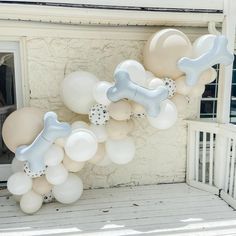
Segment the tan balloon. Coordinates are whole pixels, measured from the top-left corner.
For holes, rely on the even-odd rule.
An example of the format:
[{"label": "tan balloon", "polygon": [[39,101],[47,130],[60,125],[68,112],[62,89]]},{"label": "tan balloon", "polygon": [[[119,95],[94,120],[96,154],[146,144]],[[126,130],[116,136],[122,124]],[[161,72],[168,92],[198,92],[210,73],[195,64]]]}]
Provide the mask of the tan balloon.
[{"label": "tan balloon", "polygon": [[71,160],[67,155],[65,155],[63,160],[63,164],[66,169],[70,172],[77,172],[79,171],[84,167],[85,163],[86,162],[80,162]]},{"label": "tan balloon", "polygon": [[216,79],[217,75],[217,73],[215,69],[214,68],[210,68],[208,69],[202,73],[202,74],[199,79],[198,84],[202,84],[203,85],[208,84],[212,82]]},{"label": "tan balloon", "polygon": [[192,89],[190,95],[189,93],[189,97],[201,97],[205,90],[205,85],[202,85],[200,84],[196,86]]},{"label": "tan balloon", "polygon": [[18,146],[31,144],[38,134],[39,134],[43,127],[43,115],[44,115],[43,111],[37,108],[31,107],[26,107],[15,111],[9,115],[5,121],[2,129],[2,133],[3,139],[8,148],[13,152],[15,152],[15,151]]},{"label": "tan balloon", "polygon": [[112,139],[121,139],[125,138],[130,131],[132,131],[132,124],[134,123],[130,123],[127,121],[119,121],[112,119],[110,119],[107,124],[106,127],[108,136]]},{"label": "tan balloon", "polygon": [[176,84],[176,93],[180,93],[179,94],[187,96],[191,91],[194,88],[189,86],[188,86],[185,81],[186,80],[185,76],[183,76],[175,80]]},{"label": "tan balloon", "polygon": [[146,114],[145,108],[141,105],[135,102],[130,102],[133,115],[134,114]]},{"label": "tan balloon", "polygon": [[146,44],[144,48],[144,64],[147,70],[151,71],[153,73],[158,77],[162,78],[163,77],[168,77],[172,79],[175,79],[181,76],[184,73],[178,69],[177,64],[178,60],[184,57],[191,57],[192,47],[190,42],[188,38],[185,34],[178,30],[174,29],[165,29],[156,33],[150,37]]},{"label": "tan balloon", "polygon": [[44,175],[40,177],[36,178],[33,179],[33,190],[37,193],[41,195],[48,193],[52,188],[52,186],[47,180]]},{"label": "tan balloon", "polygon": [[128,101],[120,100],[122,101],[114,102],[116,103],[111,103],[108,108],[110,116],[114,119],[117,120],[125,120],[130,119],[131,113],[131,106]]},{"label": "tan balloon", "polygon": [[188,101],[186,97],[180,94],[177,94],[177,92],[171,100],[176,106],[177,109],[179,113],[181,113],[185,111],[187,107],[188,103]]},{"label": "tan balloon", "polygon": [[96,153],[93,157],[93,158],[89,160],[90,163],[95,164],[96,164],[103,160],[103,159],[105,155],[105,147],[104,143],[100,143],[99,142],[97,151]]}]

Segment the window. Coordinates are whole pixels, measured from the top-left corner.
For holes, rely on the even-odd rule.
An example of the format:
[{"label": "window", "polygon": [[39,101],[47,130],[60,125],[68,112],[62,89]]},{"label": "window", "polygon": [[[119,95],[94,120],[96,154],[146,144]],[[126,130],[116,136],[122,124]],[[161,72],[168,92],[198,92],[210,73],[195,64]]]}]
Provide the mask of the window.
[{"label": "window", "polygon": [[[217,78],[211,83],[206,85],[205,87],[205,91],[202,97],[200,108],[200,118],[214,120],[216,119],[217,111],[217,97],[218,89],[219,69],[219,65],[214,66],[217,72]],[[235,123],[236,125],[236,60],[235,61],[234,59],[233,70],[232,83],[232,87],[231,94],[232,92],[231,100],[230,121],[231,123]],[[235,60],[236,58],[236,56],[235,55]]]}]

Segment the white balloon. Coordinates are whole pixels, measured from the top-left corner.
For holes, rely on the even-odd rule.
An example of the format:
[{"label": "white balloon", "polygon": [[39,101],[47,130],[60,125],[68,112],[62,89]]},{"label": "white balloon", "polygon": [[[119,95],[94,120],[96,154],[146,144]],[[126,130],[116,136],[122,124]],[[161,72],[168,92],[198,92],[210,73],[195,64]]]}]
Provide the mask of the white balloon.
[{"label": "white balloon", "polygon": [[22,196],[20,202],[20,206],[22,211],[28,214],[31,214],[36,212],[41,208],[43,201],[43,197],[39,194],[38,194],[31,190]]},{"label": "white balloon", "polygon": [[54,185],[59,185],[63,183],[67,178],[68,176],[68,172],[66,168],[65,168],[63,164],[58,164],[60,165],[53,166],[49,166],[46,170],[45,175],[48,182]]},{"label": "white balloon", "polygon": [[53,187],[52,192],[54,196],[57,201],[66,204],[70,204],[76,201],[81,197],[83,190],[83,184],[81,180],[77,175],[73,174],[70,173],[68,177],[64,183]]},{"label": "white balloon", "polygon": [[84,167],[85,163],[86,162],[80,162],[71,160],[67,155],[65,155],[63,160],[63,164],[66,169],[70,172],[77,172],[79,171]]},{"label": "white balloon", "polygon": [[90,130],[93,132],[97,139],[97,142],[101,143],[106,141],[107,139],[107,135],[108,137],[105,126],[103,125],[98,125],[100,126],[92,124],[90,126]]},{"label": "white balloon", "polygon": [[54,166],[60,164],[64,157],[64,150],[59,146],[55,144],[53,144],[47,151],[44,156],[44,162],[46,166]]},{"label": "white balloon", "polygon": [[76,121],[74,122],[73,122],[71,126],[72,130],[84,128],[84,129],[88,129],[89,127],[89,126],[86,122],[82,121]]},{"label": "white balloon", "polygon": [[11,168],[13,173],[19,172],[23,172],[24,170],[24,163],[25,163],[24,161],[20,161],[18,160],[14,157],[11,164]]},{"label": "white balloon", "polygon": [[144,86],[145,86],[146,82],[146,72],[142,64],[141,65],[138,61],[132,60],[126,60],[122,62],[117,66],[115,71],[114,73],[115,75],[118,70],[123,70],[127,71],[129,75],[131,80],[139,85]]},{"label": "white balloon", "polygon": [[96,163],[97,166],[104,167],[109,165],[113,163],[112,162],[110,158],[107,154],[105,154],[102,160]]},{"label": "white balloon", "polygon": [[160,86],[164,86],[165,85],[163,80],[158,78],[152,78],[152,81],[151,79],[148,85],[148,88],[151,89],[155,89]]},{"label": "white balloon", "polygon": [[147,117],[150,124],[154,127],[160,129],[167,129],[174,125],[177,119],[177,109],[174,103],[168,99],[160,103],[160,112],[158,116],[156,117]]},{"label": "white balloon", "polygon": [[9,180],[8,178],[7,187],[10,193],[17,195],[22,195],[29,191],[32,187],[32,180],[26,173],[22,172],[17,172],[10,176]]},{"label": "white balloon", "polygon": [[90,108],[95,102],[94,98],[93,97],[93,89],[94,85],[98,82],[98,80],[96,76],[88,72],[84,71],[78,71],[70,74],[62,81],[61,88],[61,96],[64,103],[70,110],[76,113],[87,114]]},{"label": "white balloon", "polygon": [[79,129],[81,130],[76,130],[69,136],[65,145],[65,151],[69,158],[75,161],[77,161],[81,162],[86,161],[92,158],[95,154],[97,150],[97,139],[95,135],[94,135],[92,131],[84,129]]},{"label": "white balloon", "polygon": [[115,140],[109,139],[106,143],[106,151],[108,156],[110,157],[111,161],[117,164],[126,164],[133,160],[133,159],[135,155],[135,144],[132,138],[130,137],[125,138],[120,140]]},{"label": "white balloon", "polygon": [[104,105],[108,106],[111,102],[107,97],[107,92],[109,88],[113,86],[112,83],[110,83],[105,81],[101,81],[96,84],[95,85],[93,89],[93,93],[94,99],[95,99],[97,103]]}]

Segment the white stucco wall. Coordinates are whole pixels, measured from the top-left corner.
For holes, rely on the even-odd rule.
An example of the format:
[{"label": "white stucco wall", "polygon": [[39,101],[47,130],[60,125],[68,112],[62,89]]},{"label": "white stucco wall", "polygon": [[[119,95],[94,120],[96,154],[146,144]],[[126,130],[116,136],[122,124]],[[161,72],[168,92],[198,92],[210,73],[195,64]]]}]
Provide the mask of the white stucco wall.
[{"label": "white stucco wall", "polygon": [[[69,121],[70,122],[81,119],[87,120],[85,116],[82,117],[68,110],[63,104],[60,98],[59,93],[60,83],[66,75],[79,69],[87,70],[97,75],[100,80],[104,80],[111,81],[114,69],[119,62],[126,59],[134,59],[142,62],[142,50],[146,40],[123,39],[122,35],[116,39],[107,37],[105,38],[85,38],[80,36],[73,38],[70,37],[66,38],[66,33],[60,37],[49,37],[44,35],[35,37],[26,37],[26,43],[28,79],[28,88],[30,91],[29,105],[33,106],[40,107],[47,111],[52,110],[58,113],[61,120]],[[185,181],[186,162],[186,127],[184,119],[196,117],[198,112],[197,101],[191,101],[186,111],[179,115],[179,119],[175,126],[168,130],[163,131],[157,130],[149,126],[145,119],[135,120],[135,131],[131,134],[134,137],[137,149],[135,159],[130,163],[126,165],[120,166],[114,164],[108,167],[98,167],[87,163],[85,167],[79,174],[84,182],[85,188],[96,187],[105,187],[123,185],[136,185],[177,182],[181,182]],[[182,29],[188,32],[191,39],[196,38],[202,30],[195,31],[195,29]]]}]

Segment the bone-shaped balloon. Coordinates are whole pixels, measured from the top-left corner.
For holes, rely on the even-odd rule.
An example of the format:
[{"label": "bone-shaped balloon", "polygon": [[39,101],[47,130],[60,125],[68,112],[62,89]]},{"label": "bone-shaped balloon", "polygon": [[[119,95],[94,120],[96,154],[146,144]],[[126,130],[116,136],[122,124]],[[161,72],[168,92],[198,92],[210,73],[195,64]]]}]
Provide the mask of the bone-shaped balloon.
[{"label": "bone-shaped balloon", "polygon": [[52,112],[47,112],[44,116],[44,128],[30,145],[25,145],[21,146],[16,149],[15,157],[19,160],[28,162],[30,170],[35,173],[39,171],[41,171],[45,169],[44,159],[44,155],[45,153],[57,138],[68,136],[71,131],[71,126],[67,123],[61,123],[57,120],[57,116],[56,113]]},{"label": "bone-shaped balloon", "polygon": [[107,94],[108,99],[114,102],[118,101],[124,98],[127,98],[136,102],[144,107],[146,111],[149,116],[154,117],[158,116],[158,115],[160,111],[160,103],[168,97],[168,90],[167,88],[163,86],[159,86],[158,88],[154,89],[153,90],[142,87],[131,81],[129,74],[125,71],[121,70],[118,70],[115,74],[115,85],[112,87],[108,89]]},{"label": "bone-shaped balloon", "polygon": [[187,58],[185,57],[181,58],[178,62],[178,68],[186,74],[186,84],[189,86],[195,86],[198,81],[200,77],[201,73],[210,67],[216,64],[220,64],[221,63],[225,65],[228,65],[232,63],[234,59],[233,53],[230,53],[227,48],[228,41],[226,37],[222,35],[220,36],[216,36],[214,40],[212,48],[208,51],[197,58],[193,59]]}]

